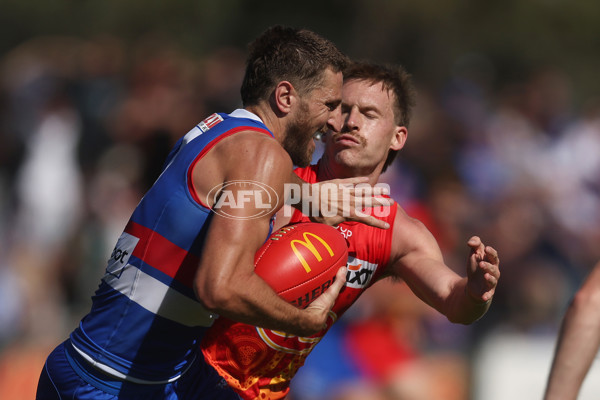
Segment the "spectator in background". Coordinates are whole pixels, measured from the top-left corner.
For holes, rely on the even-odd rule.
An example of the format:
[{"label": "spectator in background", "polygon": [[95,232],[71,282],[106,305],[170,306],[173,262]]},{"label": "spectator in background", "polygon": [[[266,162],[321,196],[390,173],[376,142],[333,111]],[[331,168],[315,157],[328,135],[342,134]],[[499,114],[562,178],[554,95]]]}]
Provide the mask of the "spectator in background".
[{"label": "spectator in background", "polygon": [[14,212],[7,215],[6,220],[11,229],[7,237],[7,264],[13,265],[19,278],[20,292],[24,305],[20,323],[30,336],[42,341],[59,333],[66,316],[61,302],[62,295],[59,281],[55,276],[60,274],[58,262],[69,240],[79,227],[84,214],[84,182],[77,156],[77,149],[83,134],[81,120],[76,104],[70,94],[74,65],[73,58],[62,55],[81,45],[81,41],[73,38],[62,37],[58,38],[38,38],[20,46],[7,55],[4,65],[4,71],[7,75],[6,88],[10,118],[7,122],[9,135],[13,135],[23,151],[19,164],[15,169],[13,185],[16,205]]}]

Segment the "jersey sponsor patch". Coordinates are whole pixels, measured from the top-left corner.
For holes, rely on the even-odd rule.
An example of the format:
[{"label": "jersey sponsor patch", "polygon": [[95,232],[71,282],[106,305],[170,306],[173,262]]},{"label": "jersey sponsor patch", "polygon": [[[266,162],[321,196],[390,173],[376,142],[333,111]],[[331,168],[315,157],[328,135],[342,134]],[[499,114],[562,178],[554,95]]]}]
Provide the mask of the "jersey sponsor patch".
[{"label": "jersey sponsor patch", "polygon": [[349,228],[345,228],[340,225],[339,224],[337,228],[344,237],[345,239],[349,239],[351,237],[353,233],[351,229]]},{"label": "jersey sponsor patch", "polygon": [[219,123],[223,121],[223,119],[219,114],[215,113],[214,113],[202,121],[197,125],[200,130],[204,133],[211,129],[212,128]]},{"label": "jersey sponsor patch", "polygon": [[352,256],[348,257],[347,269],[346,286],[357,289],[363,289],[368,286],[378,266],[378,264],[371,263],[367,261],[356,258]]},{"label": "jersey sponsor patch", "polygon": [[106,269],[106,273],[112,275],[117,278],[120,278],[124,268],[128,263],[130,257],[140,239],[130,234],[123,232],[118,241],[108,261]]},{"label": "jersey sponsor patch", "polygon": [[199,136],[205,133],[219,123],[224,121],[223,117],[216,113],[214,113],[199,123],[184,136],[180,146],[177,152],[179,152],[182,148],[195,139]]}]

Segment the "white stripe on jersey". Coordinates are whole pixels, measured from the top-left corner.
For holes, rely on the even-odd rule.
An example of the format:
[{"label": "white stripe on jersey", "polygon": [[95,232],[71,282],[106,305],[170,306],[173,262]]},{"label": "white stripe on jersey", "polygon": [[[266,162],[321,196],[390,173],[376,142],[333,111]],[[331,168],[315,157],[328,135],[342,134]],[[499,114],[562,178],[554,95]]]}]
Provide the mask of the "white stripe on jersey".
[{"label": "white stripe on jersey", "polygon": [[189,364],[184,371],[171,378],[167,380],[153,381],[145,380],[133,377],[122,373],[113,368],[99,362],[95,360],[84,352],[71,343],[72,346],[82,358],[94,367],[107,374],[118,379],[127,381],[139,384],[164,384],[173,382],[180,378],[184,374],[186,373],[196,359],[195,357]]},{"label": "white stripe on jersey", "polygon": [[182,294],[128,263],[120,272],[119,277],[108,273],[102,278],[107,284],[150,312],[189,327],[200,326],[207,327],[211,326],[218,315],[208,311],[198,302]]}]

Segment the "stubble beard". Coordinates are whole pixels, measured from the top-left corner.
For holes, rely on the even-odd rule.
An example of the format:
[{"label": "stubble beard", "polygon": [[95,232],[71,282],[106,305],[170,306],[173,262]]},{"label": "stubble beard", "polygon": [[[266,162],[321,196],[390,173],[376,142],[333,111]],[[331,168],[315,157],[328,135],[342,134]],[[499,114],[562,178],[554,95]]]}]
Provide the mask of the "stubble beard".
[{"label": "stubble beard", "polygon": [[306,167],[311,163],[314,150],[314,146],[310,146],[310,143],[313,139],[314,132],[310,132],[311,129],[306,108],[301,106],[301,112],[297,119],[290,124],[286,130],[282,145],[290,156],[295,166],[302,167]]}]

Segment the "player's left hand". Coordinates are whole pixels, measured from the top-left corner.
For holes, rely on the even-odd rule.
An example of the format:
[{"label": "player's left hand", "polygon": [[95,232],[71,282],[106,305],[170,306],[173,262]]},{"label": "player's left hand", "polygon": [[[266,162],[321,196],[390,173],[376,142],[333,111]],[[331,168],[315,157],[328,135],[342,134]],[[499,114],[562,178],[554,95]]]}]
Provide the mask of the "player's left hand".
[{"label": "player's left hand", "polygon": [[489,301],[493,298],[500,275],[498,254],[496,250],[489,246],[485,246],[479,237],[473,235],[467,243],[471,250],[467,266],[467,274],[468,280],[466,288],[467,294],[476,302],[484,303]]},{"label": "player's left hand", "polygon": [[347,269],[345,266],[338,269],[333,284],[310,304],[307,306],[306,311],[321,315],[324,319],[320,329],[327,329],[327,317],[331,309],[334,305],[339,293],[346,284],[346,277]]},{"label": "player's left hand", "polygon": [[367,177],[356,177],[358,178],[335,179],[312,184],[313,199],[317,195],[319,199],[319,214],[310,212],[310,219],[314,222],[323,223],[334,226],[345,221],[356,221],[371,226],[383,229],[388,229],[390,224],[376,217],[384,215],[373,212],[368,212],[378,206],[382,213],[394,203],[393,199],[383,196],[389,194],[389,186],[384,184],[370,185]]}]

